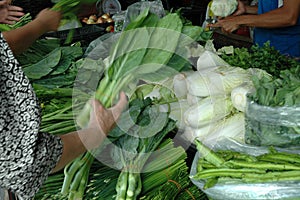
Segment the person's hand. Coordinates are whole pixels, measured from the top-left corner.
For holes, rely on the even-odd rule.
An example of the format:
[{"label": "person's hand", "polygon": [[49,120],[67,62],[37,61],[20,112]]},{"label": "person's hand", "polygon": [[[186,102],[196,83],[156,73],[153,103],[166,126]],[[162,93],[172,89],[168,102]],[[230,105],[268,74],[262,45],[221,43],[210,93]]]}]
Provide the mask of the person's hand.
[{"label": "person's hand", "polygon": [[8,14],[7,18],[1,23],[12,24],[16,23],[15,22],[20,20],[20,19],[24,14],[23,9],[21,7],[10,5],[8,5]]},{"label": "person's hand", "polygon": [[88,126],[88,128],[92,128],[97,129],[103,133],[107,135],[110,131],[114,127],[116,122],[119,118],[121,114],[121,113],[127,104],[127,98],[125,93],[121,91],[119,101],[112,107],[108,109],[107,109],[98,101],[94,99],[90,102],[93,108],[90,114],[90,120]]},{"label": "person's hand", "polygon": [[238,1],[238,5],[237,9],[232,15],[234,16],[241,15],[246,13],[246,9],[245,5],[242,1]]},{"label": "person's hand", "polygon": [[62,15],[60,12],[51,10],[52,9],[46,8],[39,12],[39,13],[34,20],[44,27],[46,32],[51,31],[56,31],[58,28],[60,24],[60,22]]},{"label": "person's hand", "polygon": [[0,22],[3,23],[7,17],[8,15],[8,8],[7,10],[8,4],[6,0],[2,0],[1,2],[0,0]]},{"label": "person's hand", "polygon": [[20,17],[22,17],[24,15],[23,10],[21,7],[10,5],[8,4],[10,3],[5,0],[1,1],[0,2],[0,23],[7,24],[13,24],[17,21],[19,21]]},{"label": "person's hand", "polygon": [[208,27],[217,28],[221,28],[222,31],[226,33],[230,33],[235,31],[235,30],[239,29],[240,25],[238,23],[237,17],[227,17],[223,19],[219,19],[215,24],[209,24]]}]

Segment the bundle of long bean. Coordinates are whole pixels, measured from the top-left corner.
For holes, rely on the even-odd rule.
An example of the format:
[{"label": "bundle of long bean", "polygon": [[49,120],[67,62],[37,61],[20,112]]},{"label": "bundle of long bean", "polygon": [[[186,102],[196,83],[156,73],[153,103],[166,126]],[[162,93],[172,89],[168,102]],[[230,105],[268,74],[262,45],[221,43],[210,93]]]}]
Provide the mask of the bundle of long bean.
[{"label": "bundle of long bean", "polygon": [[197,168],[197,173],[192,178],[196,180],[204,180],[205,182],[204,189],[212,187],[219,182],[225,183],[234,180],[240,181],[240,183],[266,183],[282,181],[300,181],[300,155],[292,153],[283,152],[279,152],[273,148],[270,147],[269,152],[258,156],[253,156],[248,154],[232,151],[213,151],[208,148],[197,139],[195,141],[198,150],[202,156],[198,161]]}]

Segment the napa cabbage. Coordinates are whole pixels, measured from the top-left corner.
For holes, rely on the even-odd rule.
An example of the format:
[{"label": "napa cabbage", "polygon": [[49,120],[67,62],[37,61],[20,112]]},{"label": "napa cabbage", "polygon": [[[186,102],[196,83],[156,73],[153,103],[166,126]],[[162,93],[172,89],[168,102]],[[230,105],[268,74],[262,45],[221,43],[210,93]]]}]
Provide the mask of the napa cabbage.
[{"label": "napa cabbage", "polygon": [[230,15],[236,10],[238,5],[238,1],[236,0],[213,0],[210,9],[215,16],[224,17],[226,17]]}]

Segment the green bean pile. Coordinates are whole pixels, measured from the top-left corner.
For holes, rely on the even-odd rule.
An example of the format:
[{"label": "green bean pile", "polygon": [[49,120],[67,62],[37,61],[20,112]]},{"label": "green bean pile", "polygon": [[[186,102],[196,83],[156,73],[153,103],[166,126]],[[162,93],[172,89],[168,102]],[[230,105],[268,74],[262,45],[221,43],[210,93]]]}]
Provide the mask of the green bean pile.
[{"label": "green bean pile", "polygon": [[203,156],[199,158],[197,165],[197,173],[192,178],[195,180],[201,180],[205,181],[204,189],[212,187],[220,182],[238,181],[242,183],[264,183],[284,181],[300,181],[300,155],[286,152],[279,152],[271,146],[268,152],[259,156],[255,156],[243,153],[227,150],[213,151],[204,145],[198,140],[195,141],[198,151]]}]

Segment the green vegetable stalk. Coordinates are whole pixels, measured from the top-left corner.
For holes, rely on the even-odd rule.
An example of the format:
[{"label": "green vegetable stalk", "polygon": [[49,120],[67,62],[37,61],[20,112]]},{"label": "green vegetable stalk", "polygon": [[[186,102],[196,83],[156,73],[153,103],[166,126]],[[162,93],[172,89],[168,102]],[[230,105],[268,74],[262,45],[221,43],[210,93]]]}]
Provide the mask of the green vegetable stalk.
[{"label": "green vegetable stalk", "polygon": [[[159,20],[155,15],[151,14],[146,10],[131,24],[127,28],[126,32],[122,33],[118,41],[114,47],[110,57],[110,65],[106,70],[103,78],[100,82],[99,86],[94,96],[107,108],[111,106],[120,91],[130,83],[137,80],[139,76],[154,72],[163,67],[171,57],[173,55],[165,50],[158,42],[161,37],[160,33],[162,29],[167,33],[167,30],[171,30],[176,33],[181,33],[182,25],[180,18],[175,14],[170,14]],[[81,198],[87,182],[88,176],[88,172],[94,159],[93,152],[87,152],[81,158],[76,160],[67,167],[65,171],[66,175],[62,189],[62,194],[69,194],[70,199],[76,198],[79,199]],[[80,127],[85,128],[89,120],[90,106],[87,104],[80,115],[77,118],[77,122]],[[174,36],[166,45],[168,51],[174,52],[178,42],[179,34]],[[150,62],[145,55],[149,55],[153,59],[160,63],[159,67],[152,68],[148,65]],[[153,19],[157,21],[156,28],[162,28],[160,29],[147,28],[147,22],[151,21],[148,19]],[[72,184],[73,182],[77,182],[76,177],[82,178],[79,184]],[[150,43],[153,49],[148,49]],[[80,176],[76,175],[80,172]]]},{"label": "green vegetable stalk", "polygon": [[[122,133],[123,134],[116,142],[113,159],[118,167],[119,165],[122,170],[119,176],[116,188],[117,193],[116,200],[123,200],[121,199],[133,200],[137,199],[143,189],[142,186],[141,173],[145,164],[152,153],[157,147],[165,136],[175,127],[175,122],[169,119],[167,113],[161,113],[158,108],[158,106],[147,105],[149,101],[148,97],[143,104],[136,99],[131,102],[138,105],[142,105],[140,114],[138,116],[139,120],[128,129],[129,130]],[[158,166],[153,166],[152,171],[162,164],[160,162]]]},{"label": "green vegetable stalk", "polygon": [[191,178],[195,180],[200,180],[205,182],[204,189],[212,187],[218,183],[226,184],[226,182],[238,181],[242,184],[267,183],[271,182],[290,181],[300,181],[300,166],[299,161],[300,155],[286,152],[277,152],[274,148],[270,148],[269,152],[258,156],[254,156],[243,153],[227,150],[213,151],[204,145],[198,140],[196,139],[197,148],[202,157],[198,159],[197,168],[197,173]]}]

